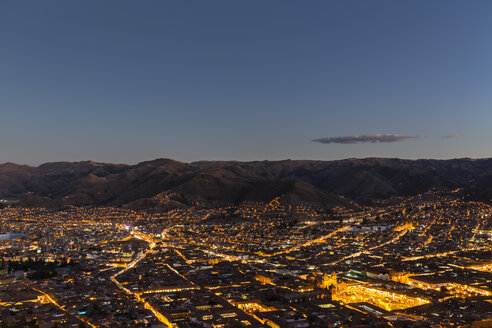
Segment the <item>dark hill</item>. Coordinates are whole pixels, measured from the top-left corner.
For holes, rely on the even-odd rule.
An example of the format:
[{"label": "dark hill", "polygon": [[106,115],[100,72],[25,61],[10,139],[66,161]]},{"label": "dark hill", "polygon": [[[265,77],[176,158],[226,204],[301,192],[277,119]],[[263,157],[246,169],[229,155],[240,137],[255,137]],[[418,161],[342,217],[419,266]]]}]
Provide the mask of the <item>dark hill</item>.
[{"label": "dark hill", "polygon": [[[233,161],[206,161],[185,163],[169,159],[158,159],[133,165],[110,164],[91,162],[64,162],[48,163],[35,167],[10,163],[0,164],[0,198],[22,200],[35,199],[21,202],[29,206],[62,204],[81,205],[118,205],[132,204],[141,207],[156,203],[153,197],[160,194],[176,194],[185,199],[184,203],[195,201],[226,203],[237,203],[250,200],[267,201],[279,196],[293,202],[315,203],[328,207],[347,204],[338,194],[357,202],[400,195],[411,195],[431,190],[449,190],[461,188],[480,195],[481,199],[490,200],[492,193],[492,159],[412,160],[381,158],[368,158],[333,161],[308,161],[296,160],[241,162]],[[166,201],[166,206],[174,202]]]}]

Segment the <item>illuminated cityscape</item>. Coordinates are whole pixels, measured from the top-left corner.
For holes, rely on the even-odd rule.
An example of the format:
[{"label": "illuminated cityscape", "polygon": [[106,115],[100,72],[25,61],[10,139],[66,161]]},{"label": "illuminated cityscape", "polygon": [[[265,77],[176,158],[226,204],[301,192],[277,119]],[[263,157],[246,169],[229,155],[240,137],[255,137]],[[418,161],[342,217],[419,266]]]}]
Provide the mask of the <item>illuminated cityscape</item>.
[{"label": "illuminated cityscape", "polygon": [[6,207],[0,211],[2,232],[16,232],[1,242],[0,308],[3,325],[51,327],[384,327],[486,327],[492,319],[492,221],[492,206],[464,199],[459,192],[446,193],[430,192],[409,197],[396,197],[357,209],[335,208],[329,211],[313,206],[287,203],[280,196],[268,203],[252,202],[226,207],[199,205],[157,213],[109,207],[77,207],[55,210]]}]

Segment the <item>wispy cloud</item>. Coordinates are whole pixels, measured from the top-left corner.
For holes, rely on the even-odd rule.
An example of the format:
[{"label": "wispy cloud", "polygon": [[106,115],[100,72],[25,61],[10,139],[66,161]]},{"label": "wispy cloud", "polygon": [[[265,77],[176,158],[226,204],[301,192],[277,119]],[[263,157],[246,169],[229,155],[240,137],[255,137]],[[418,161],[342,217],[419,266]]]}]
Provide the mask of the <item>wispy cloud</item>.
[{"label": "wispy cloud", "polygon": [[340,144],[346,144],[369,143],[388,143],[401,142],[410,139],[416,139],[421,137],[419,136],[408,136],[397,134],[374,134],[370,135],[362,135],[346,136],[328,137],[316,139],[312,140],[312,142],[317,142],[325,144],[329,144],[333,143]]},{"label": "wispy cloud", "polygon": [[446,139],[454,138],[458,138],[459,136],[459,134],[451,134],[453,135],[449,135],[441,136],[441,138]]}]

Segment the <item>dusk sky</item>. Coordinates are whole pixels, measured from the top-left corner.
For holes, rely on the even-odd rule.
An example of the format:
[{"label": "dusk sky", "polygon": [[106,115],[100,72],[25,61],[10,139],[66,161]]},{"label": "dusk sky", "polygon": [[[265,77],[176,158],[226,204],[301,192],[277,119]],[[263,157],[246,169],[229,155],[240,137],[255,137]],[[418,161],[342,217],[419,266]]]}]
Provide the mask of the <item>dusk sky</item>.
[{"label": "dusk sky", "polygon": [[186,161],[205,160],[245,160],[312,159],[331,160],[352,157],[449,158],[462,157],[492,157],[492,1],[290,1],[284,0],[208,1],[32,1],[0,1],[0,161],[37,165],[44,162],[91,160],[103,162],[132,163],[163,157]]}]

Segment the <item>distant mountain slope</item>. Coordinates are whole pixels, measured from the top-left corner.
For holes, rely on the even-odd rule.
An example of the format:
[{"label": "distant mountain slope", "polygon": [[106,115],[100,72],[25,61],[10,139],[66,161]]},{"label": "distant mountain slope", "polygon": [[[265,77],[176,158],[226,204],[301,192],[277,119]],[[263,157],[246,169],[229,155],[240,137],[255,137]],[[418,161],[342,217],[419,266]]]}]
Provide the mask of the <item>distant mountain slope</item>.
[{"label": "distant mountain slope", "polygon": [[356,201],[365,201],[376,198],[384,198],[396,195],[411,195],[433,189],[447,189],[464,188],[487,198],[492,194],[492,159],[412,160],[381,158],[369,158],[332,161],[306,161],[298,160],[242,162],[232,161],[205,161],[185,163],[169,159],[159,159],[140,163],[136,165],[108,164],[92,162],[64,162],[48,163],[35,167],[10,163],[0,164],[0,198],[11,199],[36,199],[19,203],[42,206],[45,201],[50,207],[55,204],[90,205],[122,205],[137,202],[142,206],[156,202],[147,200],[160,194],[172,193],[193,200],[226,203],[236,203],[249,200],[268,201],[277,196],[296,202],[312,202],[329,207],[348,203],[336,195],[341,195]]}]

